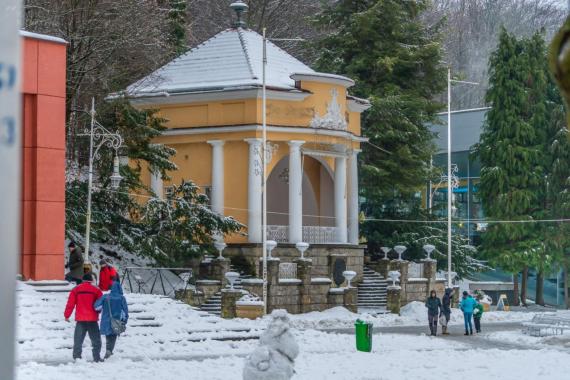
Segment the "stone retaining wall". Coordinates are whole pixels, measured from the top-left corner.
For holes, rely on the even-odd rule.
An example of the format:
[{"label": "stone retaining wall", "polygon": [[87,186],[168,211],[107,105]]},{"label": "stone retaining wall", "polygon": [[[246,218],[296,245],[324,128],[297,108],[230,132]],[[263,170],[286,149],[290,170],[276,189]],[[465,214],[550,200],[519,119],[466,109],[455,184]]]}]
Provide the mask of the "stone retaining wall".
[{"label": "stone retaining wall", "polygon": [[[344,244],[335,245],[329,244],[312,244],[305,253],[305,257],[312,259],[312,266],[311,277],[332,277],[333,271],[331,260],[332,256],[340,256],[346,259],[346,270],[352,270],[356,272],[358,276],[352,281],[357,282],[361,281],[364,262],[364,252],[365,246],[359,246]],[[236,255],[243,255],[257,271],[256,276],[261,277],[259,261],[262,256],[261,244],[230,244],[224,251],[224,256],[229,257]],[[284,244],[280,243],[272,252],[272,256],[280,259],[282,263],[289,262],[293,262],[300,257],[300,252],[296,249],[294,244]]]}]

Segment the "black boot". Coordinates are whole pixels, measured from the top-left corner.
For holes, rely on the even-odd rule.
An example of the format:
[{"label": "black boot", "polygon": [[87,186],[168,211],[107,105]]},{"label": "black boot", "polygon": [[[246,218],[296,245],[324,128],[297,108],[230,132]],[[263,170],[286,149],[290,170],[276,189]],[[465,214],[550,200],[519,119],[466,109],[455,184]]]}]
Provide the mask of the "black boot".
[{"label": "black boot", "polygon": [[470,335],[469,334],[467,330],[466,330],[464,334],[466,336]]}]

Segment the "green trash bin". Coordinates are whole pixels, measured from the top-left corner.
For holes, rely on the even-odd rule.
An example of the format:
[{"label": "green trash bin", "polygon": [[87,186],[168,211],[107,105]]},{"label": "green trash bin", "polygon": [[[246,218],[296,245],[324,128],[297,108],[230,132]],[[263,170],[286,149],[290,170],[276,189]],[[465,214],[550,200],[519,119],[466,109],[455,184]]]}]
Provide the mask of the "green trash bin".
[{"label": "green trash bin", "polygon": [[365,322],[358,319],[355,323],[356,347],[358,351],[367,352],[371,352],[372,346],[372,334],[373,324],[369,322]]}]

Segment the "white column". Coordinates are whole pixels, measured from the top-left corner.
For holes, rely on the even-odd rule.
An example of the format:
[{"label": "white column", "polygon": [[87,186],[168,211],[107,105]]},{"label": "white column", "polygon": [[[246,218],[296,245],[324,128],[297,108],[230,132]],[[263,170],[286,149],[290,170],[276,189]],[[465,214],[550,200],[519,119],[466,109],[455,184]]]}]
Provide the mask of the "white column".
[{"label": "white column", "polygon": [[257,138],[244,139],[249,145],[248,187],[248,241],[251,243],[262,243],[262,233],[261,229],[262,225],[262,192],[262,164],[261,160],[262,148],[261,146],[262,140]]},{"label": "white column", "polygon": [[335,214],[335,222],[337,238],[338,243],[347,243],[347,210],[346,187],[346,180],[347,168],[346,157],[341,156],[339,157],[335,157],[334,190]]},{"label": "white column", "polygon": [[301,152],[300,148],[304,141],[293,140],[289,142],[289,208],[289,243],[297,243],[302,241],[302,166]]},{"label": "white column", "polygon": [[211,207],[214,212],[223,215],[224,213],[224,158],[223,149],[224,141],[220,140],[212,140],[207,142],[213,147],[212,152],[212,177],[211,184],[212,188],[211,193]]},{"label": "white column", "polygon": [[162,199],[164,198],[163,189],[163,181],[160,172],[157,170],[153,170],[151,173],[150,184],[151,190],[155,193],[158,198]]},{"label": "white column", "polygon": [[354,149],[349,156],[348,171],[348,242],[351,244],[358,244],[359,240],[359,223],[358,180],[358,174],[357,157],[360,150]]}]

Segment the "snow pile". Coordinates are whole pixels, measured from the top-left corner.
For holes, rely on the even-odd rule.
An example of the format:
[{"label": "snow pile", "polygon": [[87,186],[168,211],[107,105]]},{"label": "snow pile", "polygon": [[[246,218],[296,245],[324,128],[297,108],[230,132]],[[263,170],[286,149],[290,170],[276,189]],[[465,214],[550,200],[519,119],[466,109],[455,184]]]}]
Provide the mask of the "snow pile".
[{"label": "snow pile", "polygon": [[263,305],[263,301],[257,296],[248,293],[248,294],[243,295],[236,303],[236,305],[241,306],[258,306]]},{"label": "snow pile", "polygon": [[427,309],[424,303],[415,301],[403,306],[400,310],[400,315],[406,319],[412,321],[422,322],[427,320]]},{"label": "snow pile", "polygon": [[566,349],[570,348],[570,332],[560,335],[537,337],[530,336],[523,333],[522,330],[516,330],[512,331],[507,331],[495,332],[487,334],[483,334],[484,338],[488,340],[500,343],[507,343],[520,346],[521,348],[526,347],[530,347],[542,349],[551,348],[557,348]]},{"label": "snow pile", "polygon": [[[400,316],[393,314],[386,314],[374,315],[366,313],[353,313],[343,307],[336,307],[320,312],[314,312],[296,315],[291,316],[292,325],[299,329],[321,329],[352,328],[357,318],[372,323],[377,327],[427,325],[427,310],[424,303],[415,301],[408,304],[401,308]],[[525,312],[484,312],[483,319],[483,323],[502,322],[520,322],[529,321],[534,317],[535,313]],[[463,313],[458,309],[452,309],[450,325],[463,325]]]}]

